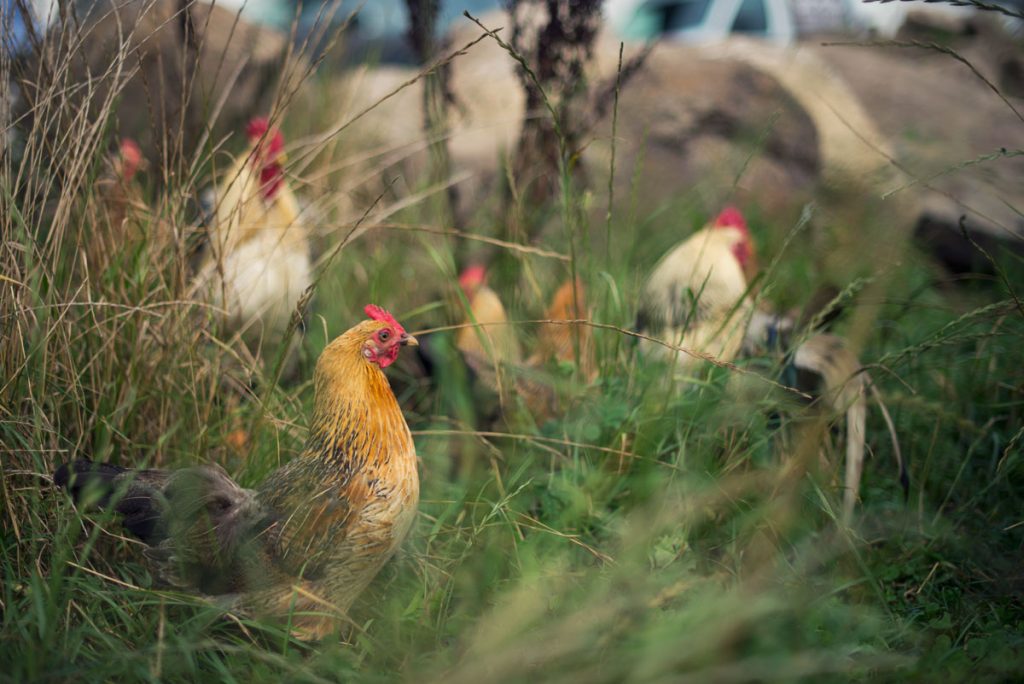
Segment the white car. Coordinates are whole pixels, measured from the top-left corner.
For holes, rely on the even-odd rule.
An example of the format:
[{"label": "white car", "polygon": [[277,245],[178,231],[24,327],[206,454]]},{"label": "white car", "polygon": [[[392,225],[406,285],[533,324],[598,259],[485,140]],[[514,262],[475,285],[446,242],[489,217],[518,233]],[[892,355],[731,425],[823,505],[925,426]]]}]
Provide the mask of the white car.
[{"label": "white car", "polygon": [[[607,19],[617,35],[627,40],[647,40],[661,36],[693,42],[709,42],[725,40],[730,34],[744,34],[783,44],[789,44],[799,36],[827,32],[854,32],[867,31],[882,37],[893,37],[904,23],[909,12],[926,13],[951,19],[968,17],[979,11],[974,7],[960,7],[924,2],[863,2],[859,0],[606,0],[604,7]],[[990,0],[995,4],[1008,7],[1011,12],[1019,12],[1024,0]],[[1020,21],[1010,17],[1002,17],[1012,30],[1019,29]]]},{"label": "white car", "polygon": [[606,16],[615,31],[625,39],[648,39],[655,36],[662,35],[692,42],[709,42],[721,40],[733,33],[752,35],[783,44],[791,43],[797,34],[791,5],[785,0],[609,0],[605,5]]}]

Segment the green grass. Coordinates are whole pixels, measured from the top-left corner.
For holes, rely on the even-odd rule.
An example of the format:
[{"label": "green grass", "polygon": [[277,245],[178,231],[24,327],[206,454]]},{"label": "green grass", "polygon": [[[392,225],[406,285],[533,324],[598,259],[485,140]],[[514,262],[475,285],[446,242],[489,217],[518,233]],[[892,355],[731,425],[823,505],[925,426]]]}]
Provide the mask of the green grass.
[{"label": "green grass", "polygon": [[[603,375],[595,388],[572,387],[567,413],[539,427],[517,406],[494,428],[454,354],[431,381],[407,357],[388,372],[416,437],[423,484],[419,518],[408,541],[352,611],[353,628],[339,638],[311,646],[292,640],[283,626],[228,614],[214,605],[155,586],[136,543],[121,536],[117,521],[96,513],[83,520],[48,478],[57,463],[76,457],[172,467],[215,460],[247,484],[301,449],[311,398],[310,370],[322,345],[358,320],[367,301],[385,305],[412,331],[459,322],[452,237],[371,228],[343,251],[323,275],[311,307],[297,381],[280,386],[259,377],[253,397],[241,398],[221,380],[240,371],[208,311],[182,299],[188,265],[175,245],[153,266],[151,233],[108,270],[84,281],[76,269],[78,246],[97,227],[80,221],[91,185],[40,162],[28,177],[5,165],[0,414],[3,481],[0,680],[9,681],[542,681],[775,681],[850,679],[1008,681],[1024,672],[1022,390],[1024,315],[1010,295],[1024,287],[1020,262],[995,254],[1011,279],[940,286],[928,261],[894,238],[851,254],[844,286],[868,278],[842,331],[863,342],[862,355],[893,414],[912,479],[909,501],[902,501],[886,429],[877,410],[869,409],[869,459],[855,524],[838,524],[841,440],[830,449],[832,468],[817,468],[817,443],[795,440],[787,428],[798,417],[790,410],[778,428],[770,417],[790,405],[780,391],[755,378],[711,367],[686,388],[666,384],[663,370],[638,358],[631,340],[612,330],[595,330]],[[631,328],[641,279],[659,255],[707,217],[687,188],[670,206],[634,210],[620,197],[607,250],[604,219],[590,221],[575,187],[543,236],[543,248],[576,254],[598,322]],[[779,254],[794,226],[773,225],[748,206],[764,265],[780,260],[763,283],[766,300],[789,307],[825,278],[808,240],[795,239]],[[508,251],[492,276],[517,321],[541,317],[545,299],[570,271],[564,262]],[[98,164],[105,136],[63,142],[66,158]],[[859,229],[847,208],[862,201],[854,188],[827,213],[835,233]],[[329,208],[342,171],[298,192]],[[420,204],[398,213],[399,222],[432,223],[434,208]],[[251,448],[241,453],[229,446],[227,435],[240,426],[252,432]],[[774,378],[779,358],[743,360],[749,370]],[[360,149],[344,137],[313,168]],[[473,229],[506,238],[497,212]],[[29,131],[27,157],[52,159]],[[329,101],[329,86],[312,82],[305,97]],[[347,225],[318,241],[326,254],[348,230]],[[885,204],[868,209],[874,222],[896,221]],[[286,118],[286,132],[302,135],[317,127]],[[170,201],[161,214],[180,220],[186,210]],[[528,347],[536,332],[524,324],[520,335]]]}]

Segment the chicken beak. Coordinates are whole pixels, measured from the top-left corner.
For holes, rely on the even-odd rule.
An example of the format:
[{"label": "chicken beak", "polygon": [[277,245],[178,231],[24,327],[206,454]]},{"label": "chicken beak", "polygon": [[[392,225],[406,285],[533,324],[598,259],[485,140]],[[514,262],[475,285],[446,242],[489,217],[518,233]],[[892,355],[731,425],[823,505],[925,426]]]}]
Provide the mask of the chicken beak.
[{"label": "chicken beak", "polygon": [[407,333],[403,333],[400,339],[400,344],[403,346],[419,346],[418,340],[413,336]]}]

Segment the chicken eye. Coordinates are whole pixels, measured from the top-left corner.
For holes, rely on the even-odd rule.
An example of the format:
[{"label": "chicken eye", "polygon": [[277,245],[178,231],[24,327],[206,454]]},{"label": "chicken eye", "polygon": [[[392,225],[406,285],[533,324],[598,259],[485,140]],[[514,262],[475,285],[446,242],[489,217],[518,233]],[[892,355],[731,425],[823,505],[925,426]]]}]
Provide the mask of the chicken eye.
[{"label": "chicken eye", "polygon": [[388,330],[381,330],[377,338],[382,342],[386,342],[390,338],[391,334]]}]

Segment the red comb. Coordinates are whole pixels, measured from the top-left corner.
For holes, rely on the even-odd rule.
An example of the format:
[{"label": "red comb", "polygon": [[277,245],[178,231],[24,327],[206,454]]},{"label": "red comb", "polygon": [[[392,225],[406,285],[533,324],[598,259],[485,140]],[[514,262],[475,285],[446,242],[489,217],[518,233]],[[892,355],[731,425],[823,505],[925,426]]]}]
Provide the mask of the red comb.
[{"label": "red comb", "polygon": [[270,125],[269,119],[261,116],[252,118],[248,123],[246,127],[246,134],[250,143],[256,143],[265,138],[265,142],[268,158],[273,159],[284,149],[284,139],[279,129]]},{"label": "red comb", "polygon": [[389,323],[394,327],[397,333],[401,334],[405,332],[404,327],[386,310],[379,306],[373,304],[369,304],[364,307],[364,312],[370,319]]},{"label": "red comb", "polygon": [[480,265],[472,265],[463,270],[459,277],[459,284],[462,289],[467,292],[471,289],[476,287],[482,284],[486,278],[486,270],[484,266]]},{"label": "red comb", "polygon": [[120,145],[120,152],[126,157],[136,162],[138,162],[141,158],[141,150],[137,143],[132,139],[126,137],[121,140]]},{"label": "red comb", "polygon": [[122,174],[126,180],[131,180],[140,165],[142,158],[142,154],[141,150],[136,142],[129,138],[123,138],[120,143],[120,153],[123,163]]},{"label": "red comb", "polygon": [[253,117],[248,123],[246,129],[247,136],[251,139],[259,138],[266,134],[270,127],[268,118],[264,117]]},{"label": "red comb", "polygon": [[714,224],[715,227],[734,227],[746,231],[748,227],[745,219],[740,210],[732,206],[726,206],[719,214],[716,218]]}]

